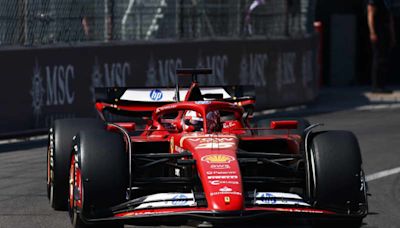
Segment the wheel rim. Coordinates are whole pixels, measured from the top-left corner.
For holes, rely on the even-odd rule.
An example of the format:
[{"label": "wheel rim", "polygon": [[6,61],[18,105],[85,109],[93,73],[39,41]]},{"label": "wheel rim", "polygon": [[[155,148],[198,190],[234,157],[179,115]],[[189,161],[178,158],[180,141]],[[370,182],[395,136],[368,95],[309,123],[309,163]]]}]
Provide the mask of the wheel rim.
[{"label": "wheel rim", "polygon": [[47,191],[48,197],[50,201],[50,205],[55,206],[53,205],[54,201],[54,194],[53,177],[53,172],[51,164],[50,152],[49,151],[48,159],[47,176]]},{"label": "wheel rim", "polygon": [[71,159],[69,174],[69,198],[68,203],[69,201],[69,207],[71,211],[74,209],[74,196],[75,178],[75,156],[73,155],[72,154]]},{"label": "wheel rim", "polygon": [[78,210],[82,209],[82,187],[81,174],[78,163],[77,162],[77,155],[71,155],[71,160],[69,174],[69,192],[68,203],[70,214],[72,221],[73,225],[76,222]]},{"label": "wheel rim", "polygon": [[365,201],[364,208],[363,208],[366,214],[367,213],[368,213],[369,208],[368,201],[368,184],[366,180],[364,171],[362,168],[360,173],[361,179],[361,188],[363,192],[363,200]]},{"label": "wheel rim", "polygon": [[[48,148],[47,159],[47,186],[48,190],[51,189],[50,188],[50,180],[51,182],[50,178],[51,180],[50,175],[50,148]],[[48,192],[49,195],[49,191]]]},{"label": "wheel rim", "polygon": [[48,197],[50,201],[51,205],[53,205],[54,197],[54,192],[53,181],[54,175],[53,168],[54,164],[53,160],[54,146],[54,137],[52,133],[52,129],[50,129],[49,142],[47,153],[47,191]]}]

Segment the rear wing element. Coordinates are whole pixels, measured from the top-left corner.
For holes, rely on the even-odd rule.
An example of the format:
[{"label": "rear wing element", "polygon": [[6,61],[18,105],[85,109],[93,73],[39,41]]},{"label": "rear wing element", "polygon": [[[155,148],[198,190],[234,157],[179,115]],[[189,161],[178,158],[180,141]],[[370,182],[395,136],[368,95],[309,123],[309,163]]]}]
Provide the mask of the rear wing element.
[{"label": "rear wing element", "polygon": [[[176,78],[175,93],[176,101],[178,102],[181,100],[179,82],[179,77],[186,76],[192,76],[192,85],[191,87],[193,91],[193,87],[198,88],[198,83],[197,76],[201,74],[205,75],[209,75],[212,74],[212,69],[203,69],[185,68],[181,68],[176,70]],[[189,97],[190,96],[185,96],[185,101],[187,97]]]},{"label": "rear wing element", "polygon": [[[176,69],[176,84],[175,88],[168,87],[150,88],[95,88],[96,106],[97,110],[101,113],[106,110],[114,112],[152,112],[158,107],[162,105],[180,101],[183,97],[186,101],[202,101],[206,100],[217,101],[224,101],[237,104],[248,110],[253,110],[255,101],[255,90],[253,86],[218,86],[200,87],[196,77],[199,75],[207,75],[212,74],[212,69]],[[178,76],[192,76],[192,83],[190,88],[180,88],[178,82]]]},{"label": "rear wing element", "polygon": [[199,69],[185,68],[181,68],[176,70],[176,75],[177,77],[188,76],[192,76],[192,81],[193,83],[197,83],[197,76],[200,75],[208,75],[212,74],[212,69],[205,68],[203,69]]},{"label": "rear wing element", "polygon": [[[176,102],[175,89],[171,88],[123,88],[121,87],[117,88],[95,88],[96,102],[103,102],[111,104],[123,103],[125,104],[144,103],[148,103],[161,105]],[[254,88],[251,86],[216,86],[214,87],[204,87],[200,88],[201,96],[198,100],[210,100],[227,101],[242,100],[242,98],[250,99],[254,97]],[[189,88],[181,88],[179,91],[179,97],[185,97],[190,92]]]},{"label": "rear wing element", "polygon": [[[124,101],[150,102],[175,102],[176,100],[175,93],[175,89],[167,88],[162,89],[127,89],[120,99]],[[225,91],[223,87],[216,87],[214,88],[202,88],[200,89],[202,96],[206,97],[210,94],[216,94],[220,95],[222,99],[228,99],[233,97]],[[189,89],[180,89],[179,94],[180,97],[185,97],[189,91]]]},{"label": "rear wing element", "polygon": [[[96,100],[96,108],[103,119],[111,120],[113,115],[121,116],[140,117],[147,117],[149,118],[154,110],[163,105],[176,102],[176,90],[172,88],[157,88],[95,88]],[[188,96],[186,95],[192,92],[193,87],[189,88],[181,88],[179,91],[179,96],[184,97],[197,98],[190,101],[201,101],[205,100],[214,101],[224,101],[233,103],[242,106],[247,113],[251,115],[254,109],[255,99],[254,93],[254,88],[250,86],[225,86],[223,87],[207,87],[199,88],[200,96]]]}]

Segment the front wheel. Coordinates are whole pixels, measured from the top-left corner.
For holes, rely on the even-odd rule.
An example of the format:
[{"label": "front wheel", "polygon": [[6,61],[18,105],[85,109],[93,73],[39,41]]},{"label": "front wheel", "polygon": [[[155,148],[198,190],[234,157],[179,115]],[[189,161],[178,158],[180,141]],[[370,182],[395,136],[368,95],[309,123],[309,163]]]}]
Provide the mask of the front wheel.
[{"label": "front wheel", "polygon": [[49,132],[47,156],[47,193],[51,206],[56,210],[67,210],[68,188],[68,174],[71,152],[73,138],[81,129],[90,130],[105,130],[105,126],[102,120],[87,118],[79,118],[75,119],[65,119],[55,120],[53,126]]},{"label": "front wheel", "polygon": [[312,157],[315,171],[312,185],[314,186],[314,202],[317,207],[322,208],[336,210],[345,214],[350,214],[356,216],[348,220],[350,227],[356,227],[360,225],[363,217],[368,213],[368,207],[366,194],[367,188],[364,173],[362,169],[362,160],[359,145],[357,139],[353,133],[346,131],[328,131],[324,132],[318,132],[312,135],[310,150]]},{"label": "front wheel", "polygon": [[121,135],[114,133],[103,131],[81,131],[75,139],[73,148],[74,150],[70,160],[69,179],[69,191],[68,204],[70,216],[73,227],[77,228],[98,227],[123,227],[123,224],[117,223],[100,223],[91,224],[85,223],[83,218],[92,219],[111,217],[113,215],[110,208],[119,204],[125,201],[128,177],[128,165],[127,154],[125,151],[125,144]]},{"label": "front wheel", "polygon": [[84,223],[81,219],[79,214],[82,207],[82,178],[80,169],[76,153],[73,153],[71,157],[70,163],[69,176],[69,186],[68,209],[71,220],[72,226],[75,228],[85,228],[94,227]]}]

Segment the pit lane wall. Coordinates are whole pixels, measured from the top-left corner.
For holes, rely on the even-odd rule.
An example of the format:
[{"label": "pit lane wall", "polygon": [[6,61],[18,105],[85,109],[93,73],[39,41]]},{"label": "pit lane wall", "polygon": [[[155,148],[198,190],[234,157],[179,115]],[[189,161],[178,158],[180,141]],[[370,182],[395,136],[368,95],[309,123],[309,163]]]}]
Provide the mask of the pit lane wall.
[{"label": "pit lane wall", "polygon": [[293,40],[267,40],[263,39],[239,40],[218,40],[177,42],[106,44],[102,44],[32,48],[9,48],[0,50],[1,95],[0,100],[1,109],[0,116],[0,134],[12,133],[45,128],[49,127],[54,119],[62,118],[95,116],[93,91],[93,87],[134,86],[173,86],[175,82],[175,69],[183,67],[208,67],[213,69],[213,75],[208,77],[200,77],[199,81],[205,85],[254,85],[256,89],[257,108],[261,109],[281,107],[306,103],[314,99],[318,95],[316,55],[317,41],[316,36]]}]

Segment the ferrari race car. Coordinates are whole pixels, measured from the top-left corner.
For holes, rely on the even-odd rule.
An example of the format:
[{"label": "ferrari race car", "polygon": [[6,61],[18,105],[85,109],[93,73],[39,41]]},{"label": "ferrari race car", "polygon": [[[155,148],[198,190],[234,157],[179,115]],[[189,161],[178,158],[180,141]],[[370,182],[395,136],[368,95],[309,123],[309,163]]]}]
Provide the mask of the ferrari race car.
[{"label": "ferrari race car", "polygon": [[192,85],[186,90],[178,85],[174,88],[98,88],[96,105],[100,118],[96,119],[83,118],[56,120],[49,133],[47,172],[47,189],[51,206],[56,210],[68,210],[74,227],[108,226],[119,227],[125,224],[184,224],[189,221],[201,225],[214,225],[234,223],[247,220],[262,221],[282,216],[310,220],[313,225],[325,221],[340,221],[349,226],[359,226],[368,212],[367,191],[358,141],[353,133],[345,131],[314,131],[319,124],[312,125],[303,119],[275,119],[265,120],[270,124],[264,128],[254,127],[251,120],[256,98],[247,95],[242,87],[199,87],[196,75],[212,73],[210,69],[181,69],[176,71],[178,76],[192,75]]}]

